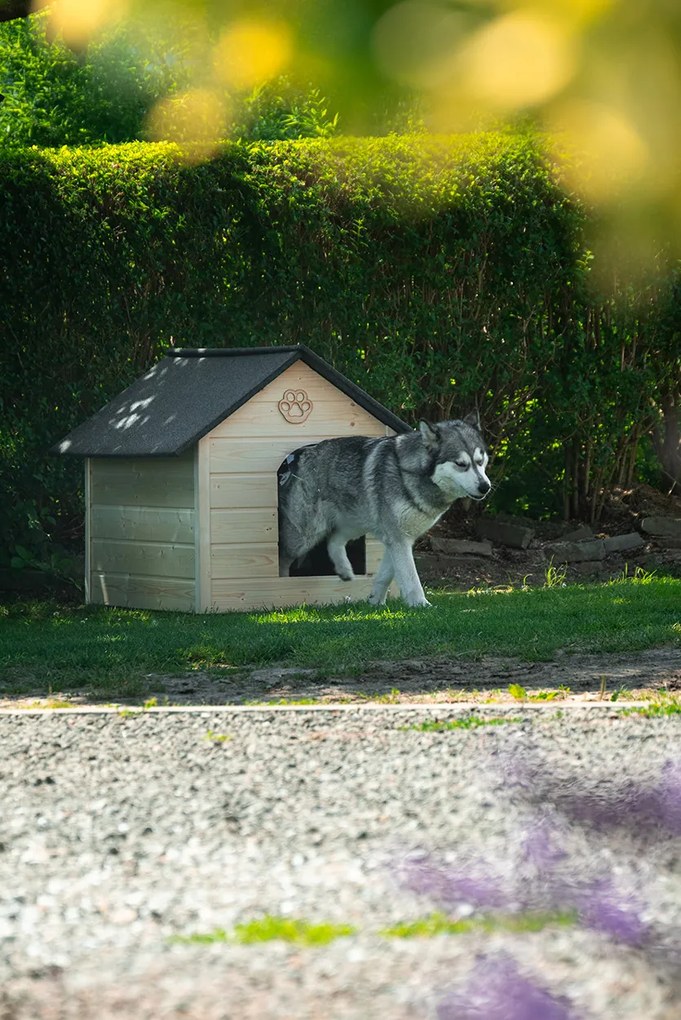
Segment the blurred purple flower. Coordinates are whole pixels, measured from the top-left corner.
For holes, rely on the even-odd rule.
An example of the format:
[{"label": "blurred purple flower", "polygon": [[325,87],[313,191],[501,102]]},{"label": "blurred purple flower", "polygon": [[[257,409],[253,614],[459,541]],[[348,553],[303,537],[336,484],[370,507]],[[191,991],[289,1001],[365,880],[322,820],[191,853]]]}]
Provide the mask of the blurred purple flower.
[{"label": "blurred purple flower", "polygon": [[681,837],[681,760],[666,762],[663,768],[660,782],[655,791],[660,819],[672,835]]},{"label": "blurred purple flower", "polygon": [[514,960],[506,956],[482,959],[474,968],[465,988],[459,993],[451,992],[438,1004],[436,1013],[438,1020],[577,1020],[567,1000],[556,997],[521,974]]},{"label": "blurred purple flower", "polygon": [[578,793],[556,797],[556,806],[572,820],[602,830],[619,827],[635,831],[653,827],[657,829],[664,824],[664,820],[659,793],[656,788],[648,789],[632,782],[614,792],[606,789],[601,793]]},{"label": "blurred purple flower", "polygon": [[545,819],[539,819],[528,831],[523,844],[523,855],[526,861],[540,871],[544,871],[553,867],[567,856],[566,851],[556,842],[557,830]]},{"label": "blurred purple flower", "polygon": [[649,934],[649,930],[639,914],[640,905],[633,897],[623,898],[610,879],[597,879],[583,887],[576,899],[576,905],[584,924],[629,946],[639,947],[644,944]]},{"label": "blurred purple flower", "polygon": [[531,793],[542,773],[540,762],[536,761],[532,752],[525,748],[520,748],[512,753],[501,752],[492,756],[496,766],[495,770],[502,780],[504,785],[507,789],[516,787]]},{"label": "blurred purple flower", "polygon": [[507,906],[511,898],[505,892],[500,878],[494,875],[493,871],[485,865],[476,864],[456,869],[450,865],[427,854],[409,857],[401,866],[399,878],[404,886],[417,894],[426,895],[445,908],[452,908],[464,904],[484,908],[501,908]]},{"label": "blurred purple flower", "polygon": [[597,792],[553,792],[547,783],[538,782],[533,798],[552,803],[572,821],[599,829],[623,828],[639,835],[658,837],[661,829],[666,830],[673,836],[681,836],[681,760],[666,762],[658,783],[651,787],[632,781],[616,790],[605,786]]}]

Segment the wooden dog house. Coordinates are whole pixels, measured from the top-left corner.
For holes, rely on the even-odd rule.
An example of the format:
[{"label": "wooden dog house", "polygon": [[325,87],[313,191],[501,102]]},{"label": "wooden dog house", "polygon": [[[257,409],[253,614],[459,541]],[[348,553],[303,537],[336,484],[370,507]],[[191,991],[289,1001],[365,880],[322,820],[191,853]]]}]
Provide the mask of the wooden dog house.
[{"label": "wooden dog house", "polygon": [[330,572],[280,578],[278,562],[278,469],[289,453],[301,446],[328,438],[355,435],[383,436],[408,431],[408,426],[304,345],[245,349],[179,349],[171,352],[111,402],[55,446],[55,452],[85,457],[86,540],[85,571],[86,601],[108,605],[202,612],[235,610],[362,599],[367,597],[382,551],[380,543],[368,536],[363,551],[364,574],[346,583]]}]

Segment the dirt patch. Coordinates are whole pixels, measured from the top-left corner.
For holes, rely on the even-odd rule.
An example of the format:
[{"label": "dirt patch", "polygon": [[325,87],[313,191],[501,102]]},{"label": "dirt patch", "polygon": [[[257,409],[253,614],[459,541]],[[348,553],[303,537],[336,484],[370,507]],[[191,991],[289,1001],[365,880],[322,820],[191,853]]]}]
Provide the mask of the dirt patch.
[{"label": "dirt patch", "polygon": [[[145,704],[163,706],[321,703],[389,703],[518,702],[521,687],[530,701],[565,702],[640,698],[662,692],[681,693],[681,649],[663,648],[638,653],[603,655],[561,655],[549,662],[528,662],[507,658],[485,657],[475,660],[451,660],[443,657],[372,663],[360,676],[319,679],[315,671],[274,667],[218,677],[199,671],[181,676],[148,676],[145,695],[115,703],[139,707]],[[0,708],[73,707],[110,703],[85,694],[68,696],[5,698],[0,700]],[[508,690],[514,684],[516,697]]]}]

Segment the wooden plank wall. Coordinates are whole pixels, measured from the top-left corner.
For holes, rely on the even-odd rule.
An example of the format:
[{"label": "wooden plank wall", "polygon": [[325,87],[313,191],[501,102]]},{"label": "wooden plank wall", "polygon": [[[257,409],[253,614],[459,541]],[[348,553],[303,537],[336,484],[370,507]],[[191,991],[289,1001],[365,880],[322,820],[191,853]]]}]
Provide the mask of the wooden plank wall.
[{"label": "wooden plank wall", "polygon": [[[370,574],[374,573],[383,548],[376,540],[367,539],[367,576],[348,583],[334,577],[279,578],[278,574],[277,469],[287,455],[299,447],[328,438],[356,435],[383,436],[390,433],[384,425],[301,361],[282,374],[203,439],[199,445],[199,474],[208,481],[209,505],[198,517],[209,524],[209,537],[201,535],[201,588],[196,608],[224,611],[308,603],[325,603],[366,598],[371,588]],[[305,422],[288,423],[280,412],[278,404],[287,391],[304,391],[314,407]],[[198,500],[205,499],[202,487]]]},{"label": "wooden plank wall", "polygon": [[194,457],[193,453],[180,457],[113,459],[96,458],[89,461],[89,484],[87,553],[89,601],[111,605],[192,611],[195,607],[195,532]]}]

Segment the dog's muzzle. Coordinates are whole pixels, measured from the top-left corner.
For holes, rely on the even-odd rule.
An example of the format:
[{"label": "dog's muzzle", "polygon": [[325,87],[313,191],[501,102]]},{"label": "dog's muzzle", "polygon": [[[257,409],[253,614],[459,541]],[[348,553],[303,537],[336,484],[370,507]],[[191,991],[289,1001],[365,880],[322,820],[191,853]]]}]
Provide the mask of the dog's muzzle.
[{"label": "dog's muzzle", "polygon": [[485,498],[491,489],[491,483],[486,479],[480,478],[477,485],[478,493],[476,494],[471,494],[471,498],[477,500],[481,500]]}]

